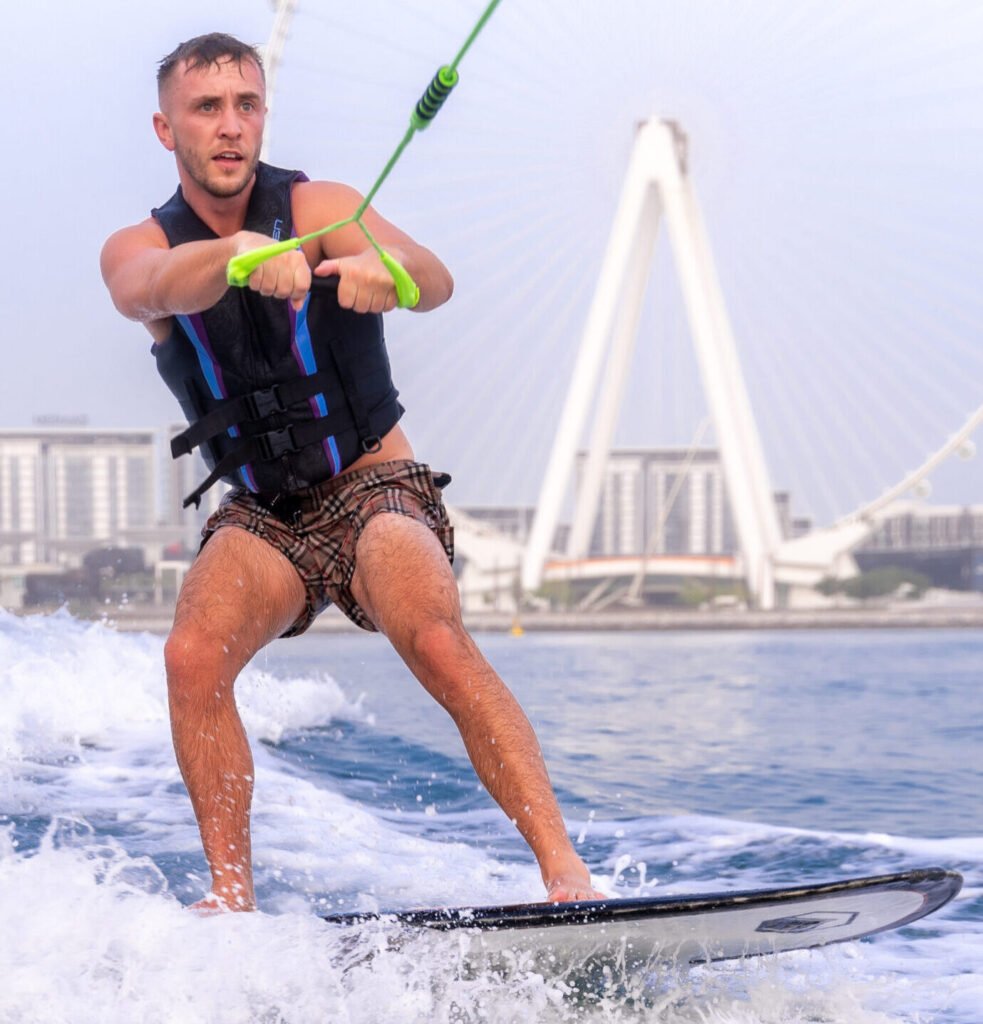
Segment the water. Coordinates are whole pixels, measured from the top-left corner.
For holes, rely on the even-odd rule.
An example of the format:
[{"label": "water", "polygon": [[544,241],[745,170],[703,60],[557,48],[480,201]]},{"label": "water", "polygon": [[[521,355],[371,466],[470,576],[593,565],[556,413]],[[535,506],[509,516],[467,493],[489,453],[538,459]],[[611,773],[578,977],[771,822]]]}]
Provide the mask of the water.
[{"label": "water", "polygon": [[454,729],[379,637],[316,635],[274,645],[242,676],[238,692],[257,761],[254,842],[261,913],[201,920],[180,909],[205,889],[205,870],[189,805],[171,754],[159,636],[122,635],[60,615],[23,620],[0,614],[0,1023],[227,1022],[656,1022],[684,1024],[977,1022],[983,1019],[983,836],[979,742],[983,732],[983,636],[980,632],[528,635],[479,638],[536,723],[571,830],[601,889],[623,895],[735,890],[940,865],[965,873],[961,898],[930,919],[863,943],[663,974],[577,1000],[563,980],[520,969],[508,975],[466,971],[445,939],[370,958],[316,918],[316,911],[523,901],[541,897],[538,871],[509,825],[477,784]]}]

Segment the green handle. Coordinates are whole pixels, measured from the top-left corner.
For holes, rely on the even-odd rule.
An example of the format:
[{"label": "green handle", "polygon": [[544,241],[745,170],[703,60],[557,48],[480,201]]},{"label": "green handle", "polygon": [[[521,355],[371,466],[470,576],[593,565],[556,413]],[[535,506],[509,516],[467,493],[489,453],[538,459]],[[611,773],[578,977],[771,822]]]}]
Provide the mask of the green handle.
[{"label": "green handle", "polygon": [[397,304],[399,308],[415,308],[420,298],[420,292],[418,286],[403,266],[386,251],[380,251],[379,255],[382,262],[386,267],[393,279],[397,295]]},{"label": "green handle", "polygon": [[273,257],[297,248],[299,240],[294,237],[283,241],[270,244],[241,254],[231,259],[227,266],[227,281],[230,286],[242,287],[246,286],[252,273],[264,262]]},{"label": "green handle", "polygon": [[[239,255],[230,260],[227,266],[227,281],[230,286],[246,287],[252,272],[265,261],[277,255],[297,248],[298,239],[293,238],[282,242],[273,243]],[[414,309],[420,298],[419,288],[404,267],[387,252],[379,250],[380,259],[386,267],[393,279],[397,296],[397,307]]]}]

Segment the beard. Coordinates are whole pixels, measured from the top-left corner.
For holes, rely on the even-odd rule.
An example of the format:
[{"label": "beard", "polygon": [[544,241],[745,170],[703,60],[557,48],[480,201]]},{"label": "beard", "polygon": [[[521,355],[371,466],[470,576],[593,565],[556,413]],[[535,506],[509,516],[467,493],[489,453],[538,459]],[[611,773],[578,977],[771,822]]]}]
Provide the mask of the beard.
[{"label": "beard", "polygon": [[259,159],[258,153],[243,158],[239,165],[237,174],[233,177],[227,176],[207,157],[202,156],[198,151],[184,146],[175,139],[175,155],[195,183],[210,195],[219,198],[229,198],[240,194],[252,181]]}]

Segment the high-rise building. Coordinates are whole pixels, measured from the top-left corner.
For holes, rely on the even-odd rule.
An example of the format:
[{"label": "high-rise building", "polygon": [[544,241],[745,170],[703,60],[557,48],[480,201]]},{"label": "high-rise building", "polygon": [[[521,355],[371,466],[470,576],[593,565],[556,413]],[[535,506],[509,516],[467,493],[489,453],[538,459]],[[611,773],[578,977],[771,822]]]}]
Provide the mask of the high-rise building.
[{"label": "high-rise building", "polygon": [[157,542],[156,487],[157,448],[154,430],[104,430],[74,426],[0,430],[0,565],[78,565],[84,553],[96,546],[151,547]]},{"label": "high-rise building", "polygon": [[[591,555],[692,554],[730,553],[734,548],[733,526],[726,502],[722,467],[717,452],[706,449],[667,449],[612,450],[608,458],[599,506],[589,551]],[[577,460],[578,484],[587,456],[582,451]]]},{"label": "high-rise building", "polygon": [[141,548],[148,563],[157,563],[165,552],[171,557],[196,551],[202,522],[214,510],[227,488],[220,484],[205,494],[200,508],[182,509],[182,500],[208,472],[198,456],[172,461],[164,448],[164,432],[152,429],[99,429],[68,423],[62,426],[0,429],[0,566],[44,566],[77,567],[87,552],[100,547]]},{"label": "high-rise building", "polygon": [[[589,551],[590,555],[732,555],[738,547],[719,454],[715,449],[661,448],[620,450],[609,452],[599,507]],[[776,506],[785,537],[798,532],[791,517],[789,494],[781,492],[775,494]],[[578,485],[588,455],[582,451],[577,458]],[[800,531],[806,524],[797,524]]]}]

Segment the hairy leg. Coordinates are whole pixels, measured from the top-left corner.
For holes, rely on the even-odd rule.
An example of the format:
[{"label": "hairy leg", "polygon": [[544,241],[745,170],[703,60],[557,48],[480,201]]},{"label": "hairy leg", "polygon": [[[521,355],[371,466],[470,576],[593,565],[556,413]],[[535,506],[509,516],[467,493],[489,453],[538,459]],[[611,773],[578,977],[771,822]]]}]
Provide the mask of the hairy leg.
[{"label": "hairy leg", "polygon": [[388,513],[375,515],[366,526],[356,550],[357,566],[352,586],[354,597],[428,691],[454,718],[478,777],[525,838],[537,858],[551,901],[601,897],[591,886],[588,871],[570,843],[535,734],[521,707],[463,627],[456,582],[440,542],[424,525],[409,517]]},{"label": "hairy leg", "polygon": [[179,596],[174,625],[164,648],[172,735],[179,767],[189,792],[212,877],[212,893],[229,909],[246,910],[255,909],[249,821],[253,786],[253,760],[232,693],[235,679],[257,650],[286,630],[304,608],[304,588],[295,569],[284,556],[259,538],[236,527],[224,527],[212,536],[190,569]]}]

